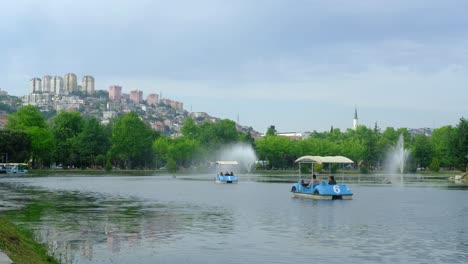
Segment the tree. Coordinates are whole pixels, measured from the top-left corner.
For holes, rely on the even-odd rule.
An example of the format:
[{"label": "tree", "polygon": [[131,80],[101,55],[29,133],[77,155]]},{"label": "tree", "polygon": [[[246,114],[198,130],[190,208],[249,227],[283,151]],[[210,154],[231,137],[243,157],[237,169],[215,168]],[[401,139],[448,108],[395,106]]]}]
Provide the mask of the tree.
[{"label": "tree", "polygon": [[198,139],[200,135],[200,129],[196,124],[194,120],[190,118],[188,118],[184,123],[184,124],[181,130],[183,136],[192,139]]},{"label": "tree", "polygon": [[12,162],[23,163],[28,162],[30,157],[32,148],[30,139],[26,133],[22,131],[5,129],[6,130],[0,130],[0,162]]},{"label": "tree", "polygon": [[[288,160],[290,163],[292,158],[293,161],[295,156],[292,140],[286,137],[280,136],[266,136],[256,141],[256,145],[257,149],[257,154],[260,160],[267,160],[269,168],[286,168],[288,165]],[[288,159],[288,157],[293,157],[291,158]]]},{"label": "tree", "polygon": [[454,153],[456,166],[461,170],[468,171],[468,122],[465,118],[461,118],[459,123],[457,126],[457,132],[456,137],[453,144],[454,148]]},{"label": "tree", "polygon": [[52,132],[47,128],[35,127],[31,127],[26,132],[29,136],[31,140],[32,144],[32,154],[33,166],[39,165],[49,167],[53,160],[53,154],[55,150],[55,141]]},{"label": "tree", "polygon": [[197,151],[199,145],[198,140],[181,137],[182,138],[177,138],[172,141],[168,148],[168,157],[176,162],[179,167],[190,167],[195,159],[195,155]]},{"label": "tree", "polygon": [[152,141],[153,134],[151,130],[138,116],[135,112],[130,112],[117,120],[112,130],[112,146],[110,152],[110,156],[117,161],[123,162],[122,166],[130,168],[138,168],[149,167],[153,164]]},{"label": "tree", "polygon": [[427,135],[423,135],[419,135],[415,136],[414,140],[414,144],[412,152],[415,160],[419,167],[423,168],[427,168],[431,163],[432,159],[432,143]]},{"label": "tree", "polygon": [[77,150],[80,158],[80,165],[85,166],[95,165],[97,162],[97,157],[103,156],[107,153],[110,148],[110,140],[109,136],[106,132],[105,128],[101,125],[97,119],[93,118],[88,120],[85,120],[82,132],[77,135],[76,140],[77,145],[73,148]]},{"label": "tree", "polygon": [[64,166],[75,165],[80,164],[79,152],[78,147],[79,149],[81,143],[77,139],[78,134],[81,133],[84,121],[83,120],[80,113],[75,111],[60,111],[57,116],[53,117],[52,128],[53,134],[57,143],[55,158],[57,162],[63,164]]},{"label": "tree", "polygon": [[355,135],[360,142],[364,147],[365,151],[364,152],[363,160],[371,167],[376,166],[379,159],[377,144],[378,141],[380,136],[377,132],[364,126],[358,126]]},{"label": "tree", "polygon": [[42,166],[48,166],[52,160],[52,154],[55,149],[55,142],[51,132],[43,117],[35,107],[29,105],[20,108],[18,111],[8,116],[8,121],[6,127],[13,130],[19,130],[25,132],[28,136],[31,142],[31,154],[33,162],[33,166],[36,166],[37,161]]},{"label": "tree", "polygon": [[17,112],[12,114],[7,117],[8,121],[7,122],[6,128],[16,130],[26,131],[27,129],[32,127],[47,128],[47,125],[43,117],[37,109],[34,106],[29,105],[21,107]]},{"label": "tree", "polygon": [[275,126],[271,125],[273,126],[271,126],[267,129],[266,136],[272,136],[276,135],[277,131],[276,132]]},{"label": "tree", "polygon": [[156,167],[159,168],[168,162],[167,161],[169,151],[169,147],[170,143],[169,144],[170,139],[165,137],[160,137],[154,141],[152,145],[153,155],[154,153]]},{"label": "tree", "polygon": [[454,143],[456,139],[457,135],[457,129],[451,126],[444,126],[434,130],[432,134],[433,152],[434,158],[438,160],[441,167],[452,168],[455,166],[455,160]]}]

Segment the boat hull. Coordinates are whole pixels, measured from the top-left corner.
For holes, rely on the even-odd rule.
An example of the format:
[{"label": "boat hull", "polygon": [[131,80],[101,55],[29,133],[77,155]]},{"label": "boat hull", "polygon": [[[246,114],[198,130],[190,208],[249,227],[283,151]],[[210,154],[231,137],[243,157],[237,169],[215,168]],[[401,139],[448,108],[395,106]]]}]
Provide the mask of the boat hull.
[{"label": "boat hull", "polygon": [[218,183],[223,183],[228,184],[237,183],[238,181],[238,177],[233,175],[231,176],[224,176],[218,175],[217,177],[216,175],[215,182]]},{"label": "boat hull", "polygon": [[221,184],[237,184],[238,183],[237,179],[236,181],[223,181],[217,180],[214,182]]},{"label": "boat hull", "polygon": [[321,184],[315,184],[311,186],[308,184],[300,181],[295,183],[291,189],[291,191],[295,197],[301,198],[305,198],[319,200],[351,200],[353,195],[353,194],[349,188],[346,184],[342,184],[330,185],[323,181]]},{"label": "boat hull", "polygon": [[295,192],[297,193],[293,193],[294,197],[299,198],[304,198],[318,200],[352,200],[352,195],[320,195],[305,193],[301,193]]}]

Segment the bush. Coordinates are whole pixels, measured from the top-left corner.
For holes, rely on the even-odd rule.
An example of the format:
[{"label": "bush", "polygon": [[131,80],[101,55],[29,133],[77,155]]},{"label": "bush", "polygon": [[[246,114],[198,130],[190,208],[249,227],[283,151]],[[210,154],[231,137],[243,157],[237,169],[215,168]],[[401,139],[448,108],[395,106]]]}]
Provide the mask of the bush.
[{"label": "bush", "polygon": [[367,174],[369,171],[368,165],[366,164],[361,164],[359,167],[361,173],[363,174]]},{"label": "bush", "polygon": [[107,171],[111,171],[112,169],[112,165],[110,161],[111,160],[107,160],[105,164],[105,170]]},{"label": "bush", "polygon": [[438,172],[440,169],[440,165],[438,159],[434,158],[433,157],[431,164],[429,165],[429,169],[434,172]]},{"label": "bush", "polygon": [[173,173],[177,171],[177,165],[174,159],[170,158],[169,158],[167,162],[167,165],[166,165],[168,172]]}]

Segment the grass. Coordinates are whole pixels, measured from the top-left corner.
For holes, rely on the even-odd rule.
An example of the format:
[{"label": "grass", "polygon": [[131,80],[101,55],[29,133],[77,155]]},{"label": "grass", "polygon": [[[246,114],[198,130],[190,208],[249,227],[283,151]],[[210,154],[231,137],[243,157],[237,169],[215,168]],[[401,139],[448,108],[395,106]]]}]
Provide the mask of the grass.
[{"label": "grass", "polygon": [[60,263],[48,254],[45,246],[34,241],[32,233],[26,230],[20,229],[4,218],[0,216],[0,250],[7,254],[15,264],[58,264]]}]

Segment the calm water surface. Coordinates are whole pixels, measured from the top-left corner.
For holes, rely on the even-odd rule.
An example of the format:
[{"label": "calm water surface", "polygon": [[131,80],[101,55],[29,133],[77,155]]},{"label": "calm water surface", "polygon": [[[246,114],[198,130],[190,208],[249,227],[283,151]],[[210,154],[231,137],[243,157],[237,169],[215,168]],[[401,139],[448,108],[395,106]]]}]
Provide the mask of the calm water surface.
[{"label": "calm water surface", "polygon": [[256,180],[256,176],[243,176],[237,185],[214,184],[211,177],[191,176],[123,177],[88,177],[84,176],[44,177],[0,177],[0,214],[6,215],[15,222],[34,230],[39,240],[48,244],[50,249],[65,263],[233,263],[291,263],[296,262],[341,263],[468,263],[468,186],[451,184],[445,181],[426,182],[422,180],[401,185],[360,183],[355,181],[349,185],[355,195],[352,201],[319,201],[292,198],[290,191],[292,183],[270,183]]}]

